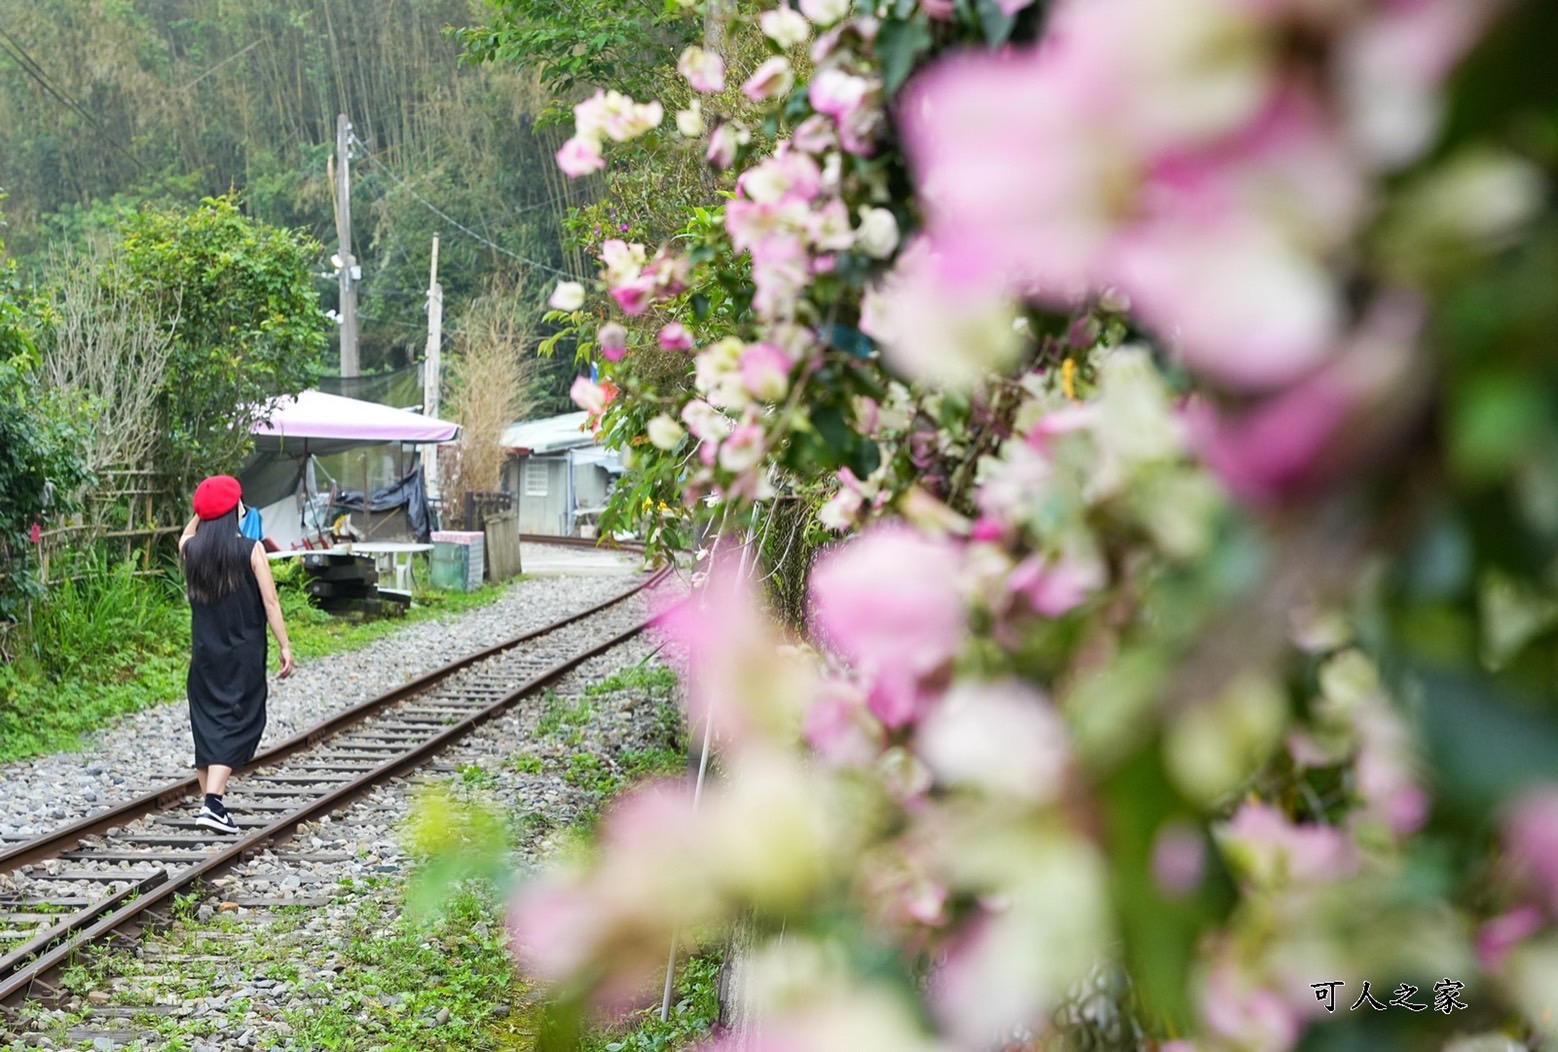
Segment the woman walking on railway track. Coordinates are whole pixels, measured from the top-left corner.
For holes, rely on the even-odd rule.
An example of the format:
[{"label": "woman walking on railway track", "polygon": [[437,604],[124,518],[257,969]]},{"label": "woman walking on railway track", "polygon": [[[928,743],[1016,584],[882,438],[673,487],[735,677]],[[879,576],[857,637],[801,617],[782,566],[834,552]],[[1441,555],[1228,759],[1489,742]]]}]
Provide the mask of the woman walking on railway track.
[{"label": "woman walking on railway track", "polygon": [[242,536],[238,527],[242,516],[241,485],[232,476],[216,475],[201,481],[193,496],[194,516],[179,539],[179,552],[192,614],[192,648],[187,685],[198,781],[205,798],[196,819],[198,826],[231,835],[239,830],[222,800],[230,775],[253,759],[266,722],[267,622],[280,648],[280,678],[290,676],[294,666],[279,600],[262,544]]}]

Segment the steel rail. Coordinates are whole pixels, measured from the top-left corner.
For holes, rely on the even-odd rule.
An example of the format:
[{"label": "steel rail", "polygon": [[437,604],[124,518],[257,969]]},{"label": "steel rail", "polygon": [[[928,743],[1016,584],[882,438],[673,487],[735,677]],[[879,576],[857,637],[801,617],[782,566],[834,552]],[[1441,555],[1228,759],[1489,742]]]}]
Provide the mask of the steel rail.
[{"label": "steel rail", "polygon": [[124,927],[174,894],[241,861],[245,855],[290,832],[298,825],[318,815],[332,811],[371,788],[408,769],[416,767],[481,724],[504,712],[517,702],[555,682],[578,665],[638,635],[653,621],[650,617],[593,646],[546,669],[517,688],[423,742],[329,792],[315,798],[251,834],[236,840],[198,864],[170,876],[151,891],[131,898],[110,913],[9,976],[0,979],[0,1006],[24,997],[39,982],[90,943]]},{"label": "steel rail", "polygon": [[[591,616],[634,595],[662,579],[670,570],[662,569],[635,586],[585,610],[455,660],[395,688],[346,709],[256,755],[243,771],[251,773],[333,736],[406,697],[425,691],[456,673],[538,637]],[[57,855],[78,845],[84,837],[103,833],[148,814],[160,811],[193,794],[198,788],[198,779],[193,776],[152,790],[140,796],[19,844],[0,852],[0,874]]]}]

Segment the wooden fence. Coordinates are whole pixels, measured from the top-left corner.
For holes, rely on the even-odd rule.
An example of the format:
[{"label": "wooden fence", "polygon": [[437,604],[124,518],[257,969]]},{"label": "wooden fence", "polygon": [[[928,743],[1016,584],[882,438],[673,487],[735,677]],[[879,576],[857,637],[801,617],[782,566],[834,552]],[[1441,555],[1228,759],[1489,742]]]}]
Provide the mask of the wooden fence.
[{"label": "wooden fence", "polygon": [[100,471],[98,484],[88,489],[78,521],[41,531],[38,555],[41,580],[80,579],[67,569],[51,577],[51,563],[68,562],[69,554],[107,541],[119,541],[125,559],[139,564],[132,574],[145,577],[163,572],[154,562],[160,539],[181,532],[185,522],[168,522],[178,504],[173,486],[162,473],[150,468],[118,468]]}]

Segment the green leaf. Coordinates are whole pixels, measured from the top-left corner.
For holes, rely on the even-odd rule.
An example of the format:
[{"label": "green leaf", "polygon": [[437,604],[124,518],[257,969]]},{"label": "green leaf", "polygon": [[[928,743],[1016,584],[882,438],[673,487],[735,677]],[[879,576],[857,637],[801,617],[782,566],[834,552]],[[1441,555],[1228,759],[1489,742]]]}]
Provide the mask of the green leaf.
[{"label": "green leaf", "polygon": [[1558,714],[1549,703],[1544,706],[1508,696],[1483,674],[1419,663],[1411,666],[1409,680],[1421,688],[1423,728],[1440,791],[1435,795],[1441,806],[1481,819],[1502,801],[1535,782],[1558,778]]},{"label": "green leaf", "polygon": [[1001,46],[1009,39],[1016,24],[1016,16],[1005,14],[994,0],[976,0],[976,8],[986,43],[993,47]]},{"label": "green leaf", "polygon": [[933,43],[929,27],[923,14],[906,21],[894,20],[884,23],[879,33],[877,47],[882,62],[884,90],[890,98],[905,81],[916,60]]}]

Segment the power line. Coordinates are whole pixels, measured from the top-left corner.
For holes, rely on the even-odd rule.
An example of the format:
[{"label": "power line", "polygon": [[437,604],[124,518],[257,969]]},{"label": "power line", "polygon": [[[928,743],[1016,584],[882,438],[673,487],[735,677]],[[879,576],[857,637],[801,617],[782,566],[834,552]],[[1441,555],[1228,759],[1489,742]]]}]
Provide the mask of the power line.
[{"label": "power line", "polygon": [[459,222],[425,198],[374,154],[367,151],[367,146],[354,136],[352,142],[365,150],[365,158],[376,165],[400,188],[404,190],[425,207],[465,234],[494,250],[518,261],[570,280],[589,280],[564,270],[520,255],[487,238]]},{"label": "power line", "polygon": [[71,95],[55,85],[41,66],[14,37],[1,28],[0,35],[6,45],[3,49],[18,65],[24,73],[33,79],[54,99],[86,120],[110,146],[122,154],[144,172],[146,168],[143,162],[111,136],[93,114]]}]

